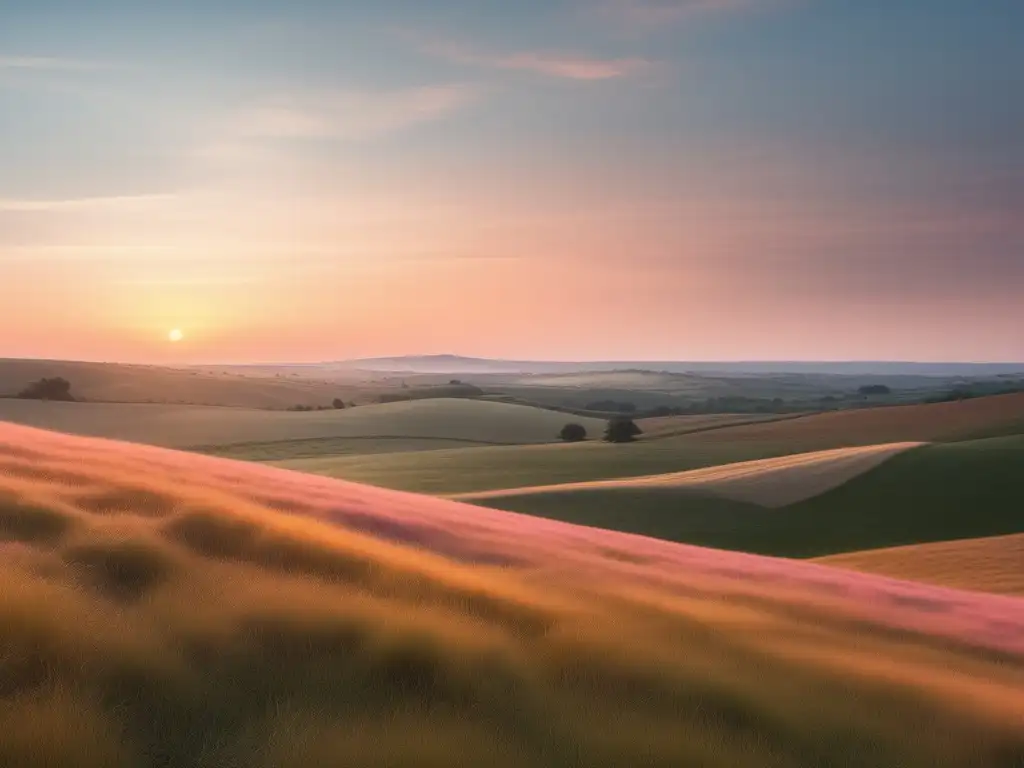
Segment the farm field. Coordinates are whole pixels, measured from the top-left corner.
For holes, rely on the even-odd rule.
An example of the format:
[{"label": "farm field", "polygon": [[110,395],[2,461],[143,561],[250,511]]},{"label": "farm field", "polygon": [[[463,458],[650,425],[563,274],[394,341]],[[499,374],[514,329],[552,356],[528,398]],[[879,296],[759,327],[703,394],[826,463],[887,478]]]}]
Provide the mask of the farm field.
[{"label": "farm field", "polygon": [[[555,441],[565,421],[565,415],[537,408],[473,400],[431,399],[308,413],[194,406],[131,404],[58,403],[21,400],[0,400],[0,420],[85,435],[182,448],[200,448],[243,454],[248,458],[284,458],[311,451],[339,453],[381,450],[416,450],[462,444],[542,443]],[[575,419],[595,431],[604,427],[600,420]]]},{"label": "farm field", "polygon": [[821,558],[818,562],[832,566],[910,580],[984,592],[1024,596],[1024,534],[961,540],[855,552]]},{"label": "farm field", "polygon": [[361,394],[357,379],[340,382],[312,378],[264,376],[252,373],[147,365],[36,360],[0,360],[0,396],[15,395],[30,383],[43,378],[61,377],[71,381],[73,394],[78,398],[99,402],[189,404],[255,408],[282,409],[297,405],[329,405],[335,397],[341,397],[347,401]]},{"label": "farm field", "polygon": [[26,768],[72,765],[88,768],[245,765],[260,768],[319,765],[670,766],[793,767],[810,765],[1016,768],[1024,757],[1024,601],[887,579],[835,568],[686,546],[191,454],[0,425],[0,762]]},{"label": "farm field", "polygon": [[282,462],[282,467],[392,488],[444,495],[663,474],[739,462],[829,449],[911,441],[940,442],[1024,431],[1024,394],[1014,394],[950,403],[891,407],[825,413],[774,421],[710,429],[677,436],[644,438],[631,445],[610,445],[594,441],[583,444],[446,450],[416,455],[389,455],[324,457]]},{"label": "farm field", "polygon": [[[1024,436],[928,445],[888,456],[879,466],[861,463],[855,476],[846,475],[834,488],[823,483],[819,464],[799,463],[782,472],[751,474],[748,465],[713,468],[719,482],[685,482],[686,475],[650,479],[471,494],[459,497],[472,503],[681,542],[785,557],[808,557],[873,548],[1024,532],[1024,522],[1018,512],[1024,500]],[[808,485],[812,495],[804,499],[801,484]]]}]

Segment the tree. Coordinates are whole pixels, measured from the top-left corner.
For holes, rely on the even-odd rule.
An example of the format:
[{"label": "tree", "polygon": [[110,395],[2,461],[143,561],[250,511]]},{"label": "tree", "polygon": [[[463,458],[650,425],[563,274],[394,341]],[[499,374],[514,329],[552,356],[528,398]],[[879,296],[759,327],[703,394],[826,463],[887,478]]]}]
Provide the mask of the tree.
[{"label": "tree", "polygon": [[53,378],[44,378],[32,383],[16,396],[21,399],[28,399],[54,401],[76,401],[70,392],[71,384],[66,379],[59,377]]},{"label": "tree", "polygon": [[566,442],[578,442],[585,441],[587,437],[587,433],[585,427],[577,423],[569,423],[563,427],[559,434],[559,438]]},{"label": "tree", "polygon": [[334,409],[342,409],[346,408],[345,402],[339,398],[335,398],[332,404]]},{"label": "tree", "polygon": [[617,418],[609,421],[605,432],[604,439],[606,442],[617,443],[626,443],[635,441],[636,437],[643,432],[635,423],[632,419],[624,418]]}]

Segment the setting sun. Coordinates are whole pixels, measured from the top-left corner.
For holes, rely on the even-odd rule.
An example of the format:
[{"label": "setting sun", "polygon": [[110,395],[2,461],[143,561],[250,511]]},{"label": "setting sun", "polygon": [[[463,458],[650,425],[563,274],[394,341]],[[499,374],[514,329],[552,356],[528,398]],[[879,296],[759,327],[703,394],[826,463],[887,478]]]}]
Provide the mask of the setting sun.
[{"label": "setting sun", "polygon": [[173,329],[168,333],[168,337],[169,341],[174,342],[181,342],[184,338],[184,333],[179,329]]}]

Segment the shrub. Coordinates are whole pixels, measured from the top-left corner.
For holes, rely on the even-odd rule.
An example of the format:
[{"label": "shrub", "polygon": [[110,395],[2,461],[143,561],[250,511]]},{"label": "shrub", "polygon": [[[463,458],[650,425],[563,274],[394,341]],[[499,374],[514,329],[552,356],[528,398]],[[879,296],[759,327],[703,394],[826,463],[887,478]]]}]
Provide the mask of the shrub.
[{"label": "shrub", "polygon": [[338,409],[338,410],[347,408],[342,399],[338,398],[335,398],[332,404],[334,409]]},{"label": "shrub", "polygon": [[633,420],[626,418],[617,418],[609,421],[605,432],[604,439],[606,442],[617,443],[626,443],[635,441],[636,437],[643,433]]},{"label": "shrub", "polygon": [[60,377],[53,378],[43,378],[29,385],[16,396],[21,399],[29,399],[53,401],[66,401],[70,402],[75,400],[70,391],[71,385],[69,381]]},{"label": "shrub", "polygon": [[559,434],[559,438],[566,442],[580,442],[586,440],[587,434],[585,427],[576,423],[569,423],[563,427]]}]

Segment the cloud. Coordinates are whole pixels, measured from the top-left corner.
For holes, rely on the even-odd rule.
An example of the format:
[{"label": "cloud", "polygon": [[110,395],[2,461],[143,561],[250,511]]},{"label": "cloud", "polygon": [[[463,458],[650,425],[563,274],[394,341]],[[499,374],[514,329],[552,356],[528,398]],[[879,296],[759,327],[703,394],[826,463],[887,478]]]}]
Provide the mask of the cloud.
[{"label": "cloud", "polygon": [[276,96],[238,110],[223,126],[234,139],[267,139],[290,140],[316,139],[362,140],[399,131],[415,125],[437,121],[454,113],[480,96],[480,88],[463,84],[451,84],[392,91],[344,91],[312,92]]},{"label": "cloud", "polygon": [[486,52],[456,43],[433,42],[425,44],[423,48],[426,52],[456,63],[497,69],[529,72],[549,77],[585,81],[597,81],[621,78],[649,69],[652,62],[641,58],[600,58],[574,53],[542,52],[531,51],[505,54]]},{"label": "cloud", "polygon": [[616,22],[634,26],[651,27],[678,22],[687,18],[725,12],[751,10],[775,3],[780,0],[599,0],[595,4],[600,14]]},{"label": "cloud", "polygon": [[0,56],[0,70],[14,70],[48,72],[75,72],[90,71],[107,68],[106,64],[94,61],[49,57],[13,56]]},{"label": "cloud", "polygon": [[22,199],[0,198],[0,213],[26,213],[82,211],[111,210],[166,202],[175,198],[174,194],[144,194],[136,195],[56,199]]}]

